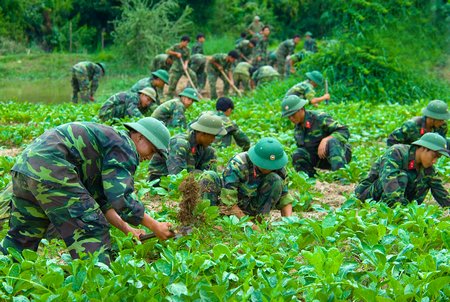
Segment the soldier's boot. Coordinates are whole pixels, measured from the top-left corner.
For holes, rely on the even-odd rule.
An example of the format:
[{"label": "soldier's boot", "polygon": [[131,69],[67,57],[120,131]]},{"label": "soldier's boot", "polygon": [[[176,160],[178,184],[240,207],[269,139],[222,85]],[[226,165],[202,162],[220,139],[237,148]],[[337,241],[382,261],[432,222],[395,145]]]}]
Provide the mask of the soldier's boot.
[{"label": "soldier's boot", "polygon": [[298,148],[293,152],[292,157],[293,165],[296,171],[300,172],[300,171],[304,172],[310,177],[314,177],[314,176],[316,172],[314,167],[314,163],[312,161],[310,153],[304,148]]},{"label": "soldier's boot", "polygon": [[216,206],[220,204],[220,196],[222,185],[222,181],[220,177],[217,172],[211,171],[204,171],[201,175],[199,184],[201,188],[201,196],[203,200],[205,199],[210,201],[211,205]]},{"label": "soldier's boot", "polygon": [[350,161],[351,157],[351,153],[350,148],[347,148],[346,145],[341,142],[337,139],[336,138],[332,138],[328,141],[327,146],[327,159],[330,164],[332,172],[342,168]]}]

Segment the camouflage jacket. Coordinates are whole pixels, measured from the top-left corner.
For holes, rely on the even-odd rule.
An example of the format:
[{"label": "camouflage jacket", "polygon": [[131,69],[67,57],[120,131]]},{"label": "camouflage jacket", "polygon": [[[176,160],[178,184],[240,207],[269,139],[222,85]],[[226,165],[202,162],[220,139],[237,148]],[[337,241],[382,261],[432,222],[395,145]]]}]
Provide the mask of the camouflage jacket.
[{"label": "camouflage jacket", "polygon": [[[214,115],[221,118],[223,125],[227,132],[227,134],[223,136],[217,135],[215,141],[219,146],[230,146],[233,138],[238,146],[242,148],[245,152],[249,149],[250,145],[250,140],[246,134],[241,130],[237,124],[228,117],[221,111],[208,111],[201,114],[200,117],[204,114]],[[194,120],[192,123],[196,121]]]},{"label": "camouflage jacket", "polygon": [[251,21],[253,22],[251,23],[250,24],[247,28],[247,30],[251,30],[252,31],[256,34],[260,33],[260,32],[264,26],[264,24],[260,22],[256,23],[255,21]]},{"label": "camouflage jacket", "polygon": [[110,97],[103,105],[100,110],[99,115],[100,119],[104,121],[112,119],[120,119],[126,117],[142,117],[147,114],[151,114],[157,106],[153,101],[150,106],[146,108],[140,108],[140,104],[139,93],[125,92],[120,92]]},{"label": "camouflage jacket", "polygon": [[[144,213],[144,206],[137,199],[134,193],[134,182],[133,177],[139,162],[139,157],[135,145],[127,132],[118,131],[111,127],[93,123],[81,122],[75,122],[62,125],[47,131],[31,143],[18,158],[12,170],[23,174],[40,182],[55,186],[78,186],[82,185],[96,201],[103,212],[111,208],[115,209],[122,219],[134,225],[138,225],[142,221]],[[82,202],[74,197],[72,202],[80,202],[80,211],[85,211]],[[70,213],[75,215],[80,213]]]},{"label": "camouflage jacket", "polygon": [[255,71],[252,76],[253,79],[258,82],[264,79],[280,78],[280,74],[271,66],[267,65],[264,66],[262,66]]},{"label": "camouflage jacket", "polygon": [[288,90],[285,96],[286,97],[290,95],[294,95],[298,96],[303,99],[306,99],[310,101],[315,97],[315,92],[314,88],[308,79],[295,85]]},{"label": "camouflage jacket", "polygon": [[165,160],[159,155],[154,155],[149,164],[149,170],[150,180],[159,178],[163,175],[168,175],[177,174],[185,169],[189,172],[197,170],[203,171],[206,170],[216,170],[216,164],[217,158],[214,149],[210,146],[206,148],[196,143],[195,136],[195,131],[191,131],[188,133],[183,133],[173,136],[170,140],[167,160]]},{"label": "camouflage jacket", "polygon": [[309,40],[305,40],[304,43],[304,49],[307,51],[313,52],[313,53],[317,52],[317,47],[315,39],[311,39]]},{"label": "camouflage jacket", "polygon": [[224,53],[220,53],[218,54],[214,54],[210,60],[208,64],[208,72],[212,72],[215,73],[220,74],[220,71],[212,64],[212,60],[213,61],[223,67],[224,72],[227,73],[232,67],[234,65],[226,60],[227,56],[228,55]]},{"label": "camouflage jacket", "polygon": [[268,50],[269,40],[269,39],[260,34],[257,35],[258,40],[258,44],[255,47],[255,56],[260,56],[264,59],[266,59],[268,55],[267,48]]},{"label": "camouflage jacket", "polygon": [[[238,195],[238,200],[246,199],[258,196],[258,189],[265,175],[261,173],[257,167],[251,162],[247,152],[243,152],[234,156],[227,164],[223,173],[223,187],[226,189],[237,189]],[[272,171],[279,175],[284,180],[285,184],[283,187],[282,194],[278,206],[280,208],[288,204],[292,203],[292,198],[288,192],[288,186],[287,173],[285,168]]]},{"label": "camouflage jacket", "polygon": [[[422,135],[426,133],[425,126],[426,120],[426,116],[418,116],[420,117],[415,117],[405,122],[401,127],[394,130],[389,136],[387,140],[387,145],[391,146],[395,144],[411,144],[415,141],[419,139]],[[432,131],[446,138],[448,126],[446,121],[441,127],[437,128]]]},{"label": "camouflage jacket", "polygon": [[192,48],[192,55],[197,54],[204,54],[204,50],[203,47],[204,47],[203,43],[196,42]]},{"label": "camouflage jacket", "polygon": [[[189,47],[180,47],[179,42],[168,49],[167,50],[166,52],[171,51],[177,52],[182,54],[181,60],[182,58],[183,62],[190,60],[190,51]],[[172,55],[168,55],[172,58],[173,63],[170,69],[170,70],[182,72],[183,70],[180,60],[178,57]]]},{"label": "camouflage jacket", "polygon": [[191,56],[191,59],[189,63],[189,67],[196,73],[202,71],[202,68],[205,69],[207,59],[205,55],[201,54],[198,53]]},{"label": "camouflage jacket", "polygon": [[253,58],[254,54],[254,48],[252,48],[248,45],[250,45],[250,41],[246,39],[244,39],[237,45],[236,50],[239,54],[240,55],[244,56],[246,59],[250,60]]},{"label": "camouflage jacket", "polygon": [[168,64],[166,61],[169,55],[167,54],[159,54],[154,57],[151,70],[155,71],[159,69],[163,69],[164,70],[169,71],[172,64]]},{"label": "camouflage jacket", "polygon": [[157,107],[151,116],[165,123],[166,127],[179,127],[186,128],[186,121],[185,112],[186,108],[181,101],[180,98],[176,98],[165,102]]},{"label": "camouflage jacket", "polygon": [[293,64],[300,62],[306,57],[311,54],[313,53],[309,51],[302,50],[290,56],[290,59]]},{"label": "camouflage jacket", "polygon": [[[154,89],[156,93],[156,103],[153,104],[160,105],[160,101],[158,91],[159,89],[153,86],[152,83],[152,79],[151,77],[147,77],[141,79],[137,82],[131,87],[130,92],[138,93],[139,91],[144,89],[145,88],[149,87]],[[154,110],[153,108],[152,113]]]},{"label": "camouflage jacket", "polygon": [[277,57],[284,57],[284,58],[293,53],[295,48],[295,44],[293,40],[294,39],[290,39],[283,41],[278,47],[278,48],[276,52]]},{"label": "camouflage jacket", "polygon": [[[333,120],[331,116],[324,112],[313,111],[311,110],[305,110],[305,119],[303,124],[297,124],[294,131],[296,143],[299,148],[305,148],[316,153],[319,145],[322,139],[330,135],[332,136],[344,144],[346,144],[350,136],[350,133],[347,126],[341,124]],[[350,148],[349,144],[347,147]]]},{"label": "camouflage jacket", "polygon": [[102,71],[101,67],[97,64],[92,62],[87,61],[83,61],[78,63],[72,67],[72,70],[77,72],[80,73],[87,75],[89,80],[91,81],[90,88],[90,95],[94,95],[99,85],[99,79],[100,79],[102,75]]},{"label": "camouflage jacket", "polygon": [[355,190],[357,197],[362,200],[371,199],[385,202],[390,205],[399,202],[405,205],[415,199],[420,205],[424,200],[430,188],[433,196],[438,203],[442,206],[450,206],[450,197],[448,192],[443,186],[441,181],[437,176],[433,167],[417,170],[415,160],[415,154],[417,147],[413,145],[398,144],[389,148],[372,166],[368,176],[358,184]]},{"label": "camouflage jacket", "polygon": [[252,65],[246,62],[242,62],[238,63],[233,72],[233,74],[240,74],[245,75],[249,77],[250,77],[250,69],[252,66]]}]

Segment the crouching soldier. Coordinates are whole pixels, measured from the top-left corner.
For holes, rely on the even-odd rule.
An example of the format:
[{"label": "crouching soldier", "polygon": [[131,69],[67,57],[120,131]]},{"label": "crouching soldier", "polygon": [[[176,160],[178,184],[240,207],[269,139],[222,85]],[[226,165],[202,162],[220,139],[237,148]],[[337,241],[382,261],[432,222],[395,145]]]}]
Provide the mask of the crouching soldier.
[{"label": "crouching soldier", "polygon": [[324,82],[322,74],[318,71],[306,72],[307,81],[306,80],[295,85],[288,90],[285,96],[286,97],[290,95],[295,95],[302,99],[308,100],[312,105],[317,106],[317,104],[325,100],[329,100],[331,96],[327,93],[320,97],[315,97],[316,93],[315,88],[319,86],[323,86],[323,82]]},{"label": "crouching soldier", "polygon": [[77,104],[78,100],[78,93],[80,94],[81,100],[84,104],[90,101],[94,102],[94,95],[99,85],[99,79],[105,75],[105,67],[103,63],[95,63],[87,61],[83,61],[78,63],[72,67],[72,78],[71,82],[73,90],[72,102]]},{"label": "crouching soldier", "polygon": [[239,153],[229,160],[221,178],[217,173],[211,171],[205,172],[202,176],[200,183],[202,190],[202,198],[210,200],[212,205],[219,205],[222,199],[231,196],[235,196],[237,204],[233,207],[238,209],[237,213],[242,212],[238,217],[245,215],[254,216],[268,214],[272,208],[281,210],[282,216],[292,216],[292,198],[288,192],[287,181],[287,174],[284,167],[288,161],[287,156],[283,149],[282,145],[274,138],[262,138],[246,152]]},{"label": "crouching soldier", "polygon": [[169,131],[162,123],[152,118],[143,118],[137,122],[124,124],[128,131],[118,131],[111,127],[94,123],[82,122],[68,123],[47,131],[33,142],[22,152],[12,170],[12,178],[13,196],[9,231],[0,245],[0,251],[7,254],[7,248],[13,248],[19,251],[26,249],[37,250],[50,222],[55,226],[73,258],[78,258],[80,253],[93,253],[99,250],[101,262],[109,263],[110,238],[108,221],[125,233],[131,233],[137,237],[144,232],[130,227],[127,223],[137,226],[141,224],[149,228],[161,239],[167,239],[173,235],[169,228],[170,224],[156,221],[145,213],[144,205],[138,200],[134,193],[133,177],[140,161],[151,158],[154,154],[166,152],[170,136]]},{"label": "crouching soldier", "polygon": [[189,172],[195,171],[214,170],[217,159],[214,148],[210,147],[217,135],[225,135],[226,131],[219,117],[208,115],[203,115],[197,121],[190,125],[191,131],[176,135],[170,139],[167,161],[162,155],[155,155],[150,162],[149,167],[149,180],[161,179],[161,176],[177,174],[185,169]]},{"label": "crouching soldier", "polygon": [[169,74],[163,68],[151,73],[151,77],[147,77],[140,80],[133,85],[130,90],[132,92],[138,92],[148,87],[153,88],[156,92],[156,105],[160,105],[161,101],[160,100],[163,94],[164,85],[168,84]]},{"label": "crouching soldier", "polygon": [[450,206],[450,197],[448,192],[443,186],[433,166],[441,155],[450,157],[449,150],[446,149],[446,140],[436,133],[426,133],[411,145],[401,144],[396,144],[391,147],[375,162],[370,171],[368,177],[361,181],[355,189],[355,193],[358,198],[363,201],[370,199],[378,201],[384,202],[391,206],[398,202],[405,205],[415,200],[421,205],[430,189],[433,197],[441,206],[446,207]]},{"label": "crouching soldier", "polygon": [[150,115],[156,108],[156,93],[154,89],[147,87],[137,93],[127,92],[121,92],[112,96],[104,103],[99,112],[99,116],[102,121],[115,120],[127,117],[142,117],[147,114]]},{"label": "crouching soldier", "polygon": [[293,165],[296,170],[306,172],[310,178],[315,175],[315,167],[334,171],[344,167],[351,159],[351,147],[347,142],[349,138],[350,134],[348,127],[333,120],[331,116],[324,112],[305,110],[304,106],[309,102],[294,95],[286,97],[282,102],[282,117],[288,117],[291,122],[295,124],[294,135],[298,149],[296,149],[292,155]]}]

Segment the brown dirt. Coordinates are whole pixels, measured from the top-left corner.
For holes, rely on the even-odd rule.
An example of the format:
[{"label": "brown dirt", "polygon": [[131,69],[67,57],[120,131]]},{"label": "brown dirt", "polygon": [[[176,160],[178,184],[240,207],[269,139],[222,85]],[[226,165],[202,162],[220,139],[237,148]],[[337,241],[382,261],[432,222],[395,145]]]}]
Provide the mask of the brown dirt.
[{"label": "brown dirt", "polygon": [[[188,84],[188,80],[186,76],[182,76],[184,77],[181,77],[177,85],[177,89],[176,90],[177,94],[181,92]],[[203,98],[210,98],[210,89],[208,81],[206,81],[205,88],[200,92]],[[217,88],[216,90],[219,97],[224,95],[223,94],[223,83],[221,79],[218,79],[216,86]],[[168,84],[167,86],[166,84],[164,93],[167,94],[168,88]],[[231,87],[229,91],[230,93],[231,91]]]},{"label": "brown dirt", "polygon": [[13,148],[9,149],[0,149],[0,156],[11,156],[13,157],[18,155],[22,150],[21,148]]},{"label": "brown dirt", "polygon": [[193,215],[196,206],[200,200],[200,187],[193,174],[191,173],[180,183],[179,190],[182,194],[182,198],[180,204],[180,208],[178,214],[178,219],[182,225],[188,225],[194,223],[200,218]]}]

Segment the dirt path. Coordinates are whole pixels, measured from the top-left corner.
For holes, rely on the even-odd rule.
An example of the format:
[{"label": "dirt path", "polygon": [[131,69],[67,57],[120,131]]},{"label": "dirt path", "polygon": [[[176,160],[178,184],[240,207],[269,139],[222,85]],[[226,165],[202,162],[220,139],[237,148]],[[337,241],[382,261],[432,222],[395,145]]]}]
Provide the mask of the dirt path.
[{"label": "dirt path", "polygon": [[9,149],[0,149],[0,156],[13,156],[13,157],[18,155],[22,150],[21,148],[13,148]]},{"label": "dirt path", "polygon": [[[187,77],[183,76],[179,81],[177,85],[177,89],[176,90],[177,94],[181,92],[184,88],[188,86],[188,81]],[[210,98],[210,87],[208,81],[206,81],[205,88],[200,93],[202,94],[203,98]],[[221,79],[218,79],[216,89],[217,93],[219,97],[223,96],[223,83]],[[168,90],[168,86],[166,84],[164,93],[167,94]],[[231,89],[228,91],[231,92]]]}]

